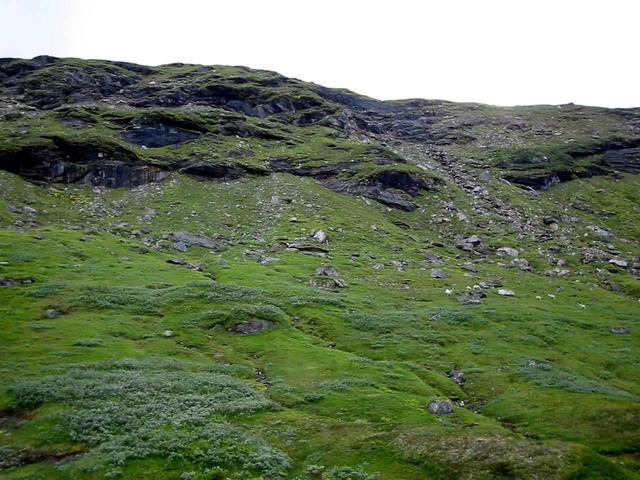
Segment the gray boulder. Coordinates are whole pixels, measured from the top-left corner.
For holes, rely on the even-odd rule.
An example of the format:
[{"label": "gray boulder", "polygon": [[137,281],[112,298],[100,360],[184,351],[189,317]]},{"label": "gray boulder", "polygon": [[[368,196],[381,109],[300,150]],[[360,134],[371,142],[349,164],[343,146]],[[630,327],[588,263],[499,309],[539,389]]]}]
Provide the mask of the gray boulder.
[{"label": "gray boulder", "polygon": [[432,278],[443,279],[448,277],[448,275],[446,271],[439,269],[435,269],[435,268],[431,270],[431,276]]},{"label": "gray boulder", "polygon": [[427,406],[428,410],[432,413],[437,415],[448,414],[453,413],[453,405],[447,400],[439,400],[435,401],[431,401]]},{"label": "gray boulder", "polygon": [[496,254],[500,256],[510,256],[515,258],[519,256],[519,251],[516,249],[509,247],[501,247],[496,250]]}]

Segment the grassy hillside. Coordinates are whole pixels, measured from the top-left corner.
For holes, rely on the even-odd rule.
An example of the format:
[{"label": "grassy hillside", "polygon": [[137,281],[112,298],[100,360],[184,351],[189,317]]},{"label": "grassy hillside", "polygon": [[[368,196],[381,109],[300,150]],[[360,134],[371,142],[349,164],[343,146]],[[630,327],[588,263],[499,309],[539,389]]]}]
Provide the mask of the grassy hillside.
[{"label": "grassy hillside", "polygon": [[[239,67],[173,65],[151,68],[110,62],[44,59],[1,61],[0,198],[0,479],[404,479],[640,479],[640,279],[640,178],[635,172],[640,113],[570,106],[501,108],[427,101],[383,102]],[[544,183],[512,181],[514,177],[559,179]]]}]

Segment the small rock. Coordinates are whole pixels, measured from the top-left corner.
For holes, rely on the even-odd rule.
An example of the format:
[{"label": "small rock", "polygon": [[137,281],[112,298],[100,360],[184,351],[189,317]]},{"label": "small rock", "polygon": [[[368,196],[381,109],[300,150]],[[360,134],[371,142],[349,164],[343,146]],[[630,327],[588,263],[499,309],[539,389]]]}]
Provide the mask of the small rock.
[{"label": "small rock", "polygon": [[33,236],[34,239],[39,240],[43,240],[43,238],[44,238],[42,234],[37,234]]},{"label": "small rock", "polygon": [[378,264],[374,264],[372,268],[375,270],[380,270],[384,269],[385,265],[382,263],[376,263]]},{"label": "small rock", "polygon": [[37,210],[33,208],[28,206],[24,206],[22,209],[24,213],[31,215],[36,214],[37,212]]},{"label": "small rock", "polygon": [[478,290],[471,290],[463,293],[458,296],[457,299],[458,302],[463,305],[476,305],[482,303],[482,298],[487,297],[484,293]]},{"label": "small rock", "polygon": [[328,265],[324,265],[326,266],[321,266],[315,271],[315,275],[324,276],[329,276],[336,277],[338,274],[334,266]]},{"label": "small rock", "polygon": [[610,239],[612,237],[612,233],[609,231],[603,228],[597,226],[591,225],[587,226],[588,231],[589,230],[599,237],[606,240],[606,239]]},{"label": "small rock", "polygon": [[581,257],[582,263],[589,263],[595,261],[603,260],[607,260],[610,256],[608,253],[596,248],[584,247],[581,250]]},{"label": "small rock", "polygon": [[431,401],[427,407],[430,412],[437,415],[448,414],[453,413],[453,407],[450,401],[444,400],[437,401]]},{"label": "small rock", "polygon": [[524,271],[530,271],[531,267],[529,263],[526,259],[518,258],[513,258],[509,264],[510,267],[517,268]]},{"label": "small rock", "polygon": [[169,338],[174,336],[174,332],[171,330],[168,329],[164,331],[163,334],[164,337]]},{"label": "small rock", "polygon": [[448,275],[446,271],[439,269],[432,269],[431,272],[431,276],[432,278],[443,279],[448,277]]},{"label": "small rock", "polygon": [[624,259],[620,258],[613,258],[609,260],[609,263],[621,268],[625,268],[628,266],[628,262]]},{"label": "small rock", "polygon": [[465,374],[460,370],[456,368],[454,368],[448,372],[448,376],[453,379],[454,382],[461,386],[463,386],[465,382]]},{"label": "small rock", "polygon": [[348,285],[343,280],[335,278],[322,278],[320,279],[314,278],[309,281],[309,285],[316,288],[320,288],[334,290],[337,288],[346,288]]},{"label": "small rock", "polygon": [[514,296],[516,295],[514,291],[513,290],[505,289],[499,289],[498,292],[499,295],[504,296]]},{"label": "small rock", "polygon": [[183,241],[179,241],[177,242],[176,242],[172,245],[175,250],[182,252],[186,252],[188,247],[187,247],[186,243],[182,242]]},{"label": "small rock", "polygon": [[269,265],[279,260],[279,259],[275,257],[265,256],[261,256],[258,261],[261,265]]},{"label": "small rock", "polygon": [[439,255],[435,253],[431,252],[425,252],[424,256],[425,256],[426,260],[434,264],[444,264],[445,260]]},{"label": "small rock", "polygon": [[391,265],[395,267],[397,270],[402,271],[408,264],[409,263],[403,260],[391,260]]},{"label": "small rock", "polygon": [[49,319],[53,319],[57,317],[58,313],[55,309],[47,309],[45,312],[45,317]]},{"label": "small rock", "polygon": [[279,324],[277,323],[279,322],[256,318],[241,322],[229,328],[228,331],[235,333],[244,334],[250,334],[259,332],[266,329],[271,328]]},{"label": "small rock", "polygon": [[496,250],[496,254],[500,256],[510,256],[516,258],[519,256],[519,251],[516,249],[509,247],[501,247]]},{"label": "small rock", "polygon": [[610,329],[611,333],[616,334],[629,334],[631,331],[632,330],[628,327],[611,327]]},{"label": "small rock", "polygon": [[15,286],[19,285],[30,284],[36,281],[32,278],[10,278],[0,277],[0,286]]},{"label": "small rock", "polygon": [[311,237],[315,240],[321,243],[327,243],[329,242],[329,238],[327,234],[322,230],[314,230],[312,233]]},{"label": "small rock", "polygon": [[493,288],[497,288],[503,286],[502,282],[501,282],[497,280],[490,279],[483,281],[479,282],[479,286],[484,289]]},{"label": "small rock", "polygon": [[551,270],[547,270],[544,275],[551,276],[563,277],[570,274],[570,270],[564,269],[560,269],[556,268]]}]

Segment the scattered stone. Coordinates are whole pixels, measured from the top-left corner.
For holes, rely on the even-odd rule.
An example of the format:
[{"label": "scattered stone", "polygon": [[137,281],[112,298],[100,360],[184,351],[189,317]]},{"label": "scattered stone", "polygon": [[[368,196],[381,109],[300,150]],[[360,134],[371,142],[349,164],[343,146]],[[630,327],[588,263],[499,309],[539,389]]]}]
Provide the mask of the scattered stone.
[{"label": "scattered stone", "polygon": [[173,259],[169,259],[165,262],[167,263],[175,265],[186,266],[190,263],[186,261],[185,260],[176,258],[171,258]]},{"label": "scattered stone", "polygon": [[455,369],[451,369],[448,373],[448,376],[453,379],[454,382],[461,386],[463,386],[465,382],[465,375],[460,369],[454,368]]},{"label": "scattered stone", "polygon": [[432,269],[431,272],[431,278],[443,279],[448,277],[448,275],[446,271],[439,269]]},{"label": "scattered stone", "polygon": [[375,263],[372,268],[375,270],[380,270],[384,269],[385,265],[382,263]]},{"label": "scattered stone", "polygon": [[632,330],[628,327],[611,327],[610,329],[611,333],[616,334],[629,334],[631,331]]},{"label": "scattered stone", "polygon": [[261,265],[269,265],[279,260],[279,259],[275,257],[265,256],[261,256],[258,261]]},{"label": "scattered stone", "polygon": [[610,239],[613,235],[610,231],[600,227],[592,225],[590,225],[586,228],[602,239],[606,240]]},{"label": "scattered stone", "polygon": [[322,278],[320,279],[314,278],[309,281],[309,285],[316,288],[320,288],[334,290],[338,288],[345,288],[349,286],[343,280],[336,278]]},{"label": "scattered stone", "polygon": [[479,290],[471,290],[461,293],[457,298],[458,302],[463,305],[474,305],[481,304],[483,298],[487,296]]},{"label": "scattered stone", "polygon": [[479,282],[478,286],[484,289],[493,288],[497,288],[503,286],[502,282],[501,281],[497,280],[490,279]]},{"label": "scattered stone", "polygon": [[404,270],[404,269],[408,264],[408,262],[403,260],[391,260],[391,265],[400,271]]},{"label": "scattered stone", "polygon": [[144,211],[144,214],[142,218],[143,221],[149,221],[153,219],[157,216],[157,212],[155,209],[147,207]]},{"label": "scattered stone", "polygon": [[307,252],[321,256],[323,256],[330,252],[326,249],[315,245],[304,244],[298,243],[285,243],[286,248],[293,251],[298,251]]},{"label": "scattered stone", "polygon": [[321,266],[315,271],[315,275],[324,276],[329,276],[336,277],[338,274],[334,266],[328,265],[324,265],[326,266]]},{"label": "scattered stone", "polygon": [[169,338],[174,336],[174,332],[171,330],[168,329],[164,331],[163,334],[164,337]]},{"label": "scattered stone", "polygon": [[34,239],[39,240],[43,240],[44,238],[42,234],[37,234],[33,236]]},{"label": "scattered stone", "polygon": [[514,291],[509,289],[499,289],[498,292],[499,295],[504,296],[509,296],[511,297],[516,295]]},{"label": "scattered stone", "polygon": [[627,260],[620,258],[613,258],[609,260],[609,263],[621,268],[625,268],[629,265],[628,264]]},{"label": "scattered stone", "polygon": [[298,223],[298,218],[296,217],[292,217],[288,220],[292,223]]},{"label": "scattered stone", "polygon": [[555,269],[545,271],[545,275],[555,277],[562,277],[567,276],[570,274],[570,270],[564,269],[555,268]]},{"label": "scattered stone", "polygon": [[214,250],[219,250],[224,249],[226,245],[222,238],[212,238],[198,234],[194,234],[187,232],[179,231],[169,234],[167,238],[176,242],[181,242],[187,246],[193,245]]},{"label": "scattered stone", "polygon": [[519,251],[516,249],[509,247],[501,247],[496,250],[496,254],[500,256],[510,256],[516,258],[519,256]]},{"label": "scattered stone", "polygon": [[445,260],[439,255],[435,253],[431,252],[425,252],[424,256],[425,256],[426,260],[434,264],[438,264],[440,265],[445,263]]},{"label": "scattered stone", "polygon": [[322,230],[314,230],[311,235],[312,238],[317,241],[321,243],[327,243],[330,241],[328,235]]},{"label": "scattered stone", "polygon": [[599,261],[606,260],[611,257],[608,253],[603,251],[599,249],[587,247],[583,247],[581,250],[581,259],[582,263],[590,263],[594,261]]},{"label": "scattered stone", "polygon": [[509,266],[513,268],[517,268],[524,271],[531,271],[531,267],[529,263],[526,259],[518,258],[513,258],[509,264]]},{"label": "scattered stone", "polygon": [[473,236],[457,240],[455,246],[463,251],[472,252],[477,254],[486,255],[491,253],[491,250],[484,245],[484,240],[477,236]]},{"label": "scattered stone", "polygon": [[49,319],[53,319],[57,317],[58,313],[55,309],[47,309],[45,312],[45,317]]},{"label": "scattered stone", "polygon": [[484,242],[480,237],[476,236],[473,236],[461,239],[456,241],[456,247],[463,250],[468,251],[473,251],[477,247],[482,246]]},{"label": "scattered stone", "polygon": [[175,250],[182,252],[186,252],[188,248],[186,243],[181,241],[177,241],[179,242],[175,242],[172,246]]},{"label": "scattered stone", "polygon": [[439,400],[437,401],[431,401],[427,406],[428,410],[432,413],[437,415],[448,414],[453,413],[453,407],[450,401],[444,400]]},{"label": "scattered stone", "polygon": [[183,266],[193,270],[199,271],[203,271],[206,266],[206,265],[201,263],[197,264],[194,264],[182,259],[177,258],[167,259],[166,263],[174,265]]},{"label": "scattered stone", "polygon": [[24,206],[22,209],[23,213],[31,215],[36,214],[38,213],[36,209],[33,208],[28,206]]},{"label": "scattered stone", "polygon": [[259,332],[263,330],[277,326],[279,322],[262,319],[255,318],[241,322],[229,328],[228,331],[230,332],[242,334],[251,334]]},{"label": "scattered stone", "polygon": [[10,278],[0,277],[0,286],[15,286],[19,285],[30,284],[36,281],[32,278],[24,278],[20,279]]},{"label": "scattered stone", "polygon": [[461,269],[471,273],[477,273],[478,270],[477,269],[472,263],[463,263],[460,267]]}]

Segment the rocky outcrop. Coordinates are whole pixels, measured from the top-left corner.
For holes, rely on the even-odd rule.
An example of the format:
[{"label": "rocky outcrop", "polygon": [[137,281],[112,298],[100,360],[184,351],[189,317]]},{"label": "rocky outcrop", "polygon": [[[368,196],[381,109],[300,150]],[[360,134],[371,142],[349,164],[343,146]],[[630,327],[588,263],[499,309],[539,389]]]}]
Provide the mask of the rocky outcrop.
[{"label": "rocky outcrop", "polygon": [[0,169],[15,173],[34,182],[82,183],[113,188],[120,187],[132,187],[151,182],[161,180],[167,176],[168,172],[162,168],[145,164],[135,153],[116,144],[71,141],[60,137],[46,137],[42,142],[0,152]]}]

